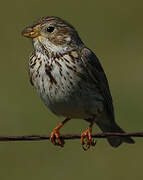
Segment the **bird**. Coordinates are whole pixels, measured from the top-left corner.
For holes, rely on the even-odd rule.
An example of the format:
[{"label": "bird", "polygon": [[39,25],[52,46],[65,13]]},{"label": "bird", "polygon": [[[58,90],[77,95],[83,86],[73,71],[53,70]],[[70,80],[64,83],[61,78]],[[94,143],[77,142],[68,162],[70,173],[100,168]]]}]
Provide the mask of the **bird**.
[{"label": "bird", "polygon": [[[51,112],[58,116],[65,118],[51,133],[50,138],[51,142],[55,145],[63,146],[63,142],[60,136],[60,130],[66,123],[72,119],[82,119],[88,122],[89,126],[85,131],[81,133],[81,143],[85,150],[88,150],[93,143],[92,136],[92,128],[95,123],[103,132],[108,133],[106,132],[124,133],[124,132],[115,121],[115,116],[112,98],[107,78],[100,62],[95,53],[86,46],[81,39],[76,29],[71,24],[59,17],[53,16],[46,16],[37,20],[31,25],[26,27],[22,32],[22,36],[32,39],[32,42],[34,49],[30,55],[29,60],[29,75],[31,84],[33,85],[44,103]],[[109,144],[113,147],[117,147],[124,142],[124,143],[135,144],[134,140],[129,137],[107,137]]]}]

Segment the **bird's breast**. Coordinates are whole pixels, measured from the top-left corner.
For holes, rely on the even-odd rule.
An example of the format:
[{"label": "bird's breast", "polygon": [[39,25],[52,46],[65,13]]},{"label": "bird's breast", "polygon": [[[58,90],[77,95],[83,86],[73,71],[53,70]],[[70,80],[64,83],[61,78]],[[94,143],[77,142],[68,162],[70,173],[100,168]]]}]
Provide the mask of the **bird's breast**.
[{"label": "bird's breast", "polygon": [[[44,102],[50,109],[55,103],[56,105],[57,106],[62,105],[68,103],[69,99],[72,97],[75,92],[75,90],[77,87],[79,80],[80,82],[80,77],[76,76],[76,74],[77,70],[76,65],[70,57],[71,56],[65,55],[59,58],[58,57],[52,58],[48,58],[42,54],[37,56],[36,57],[33,53],[30,58],[29,69],[30,74],[30,78],[38,93]],[[78,74],[80,70],[81,69],[78,69]]]},{"label": "bird's breast", "polygon": [[83,117],[83,114],[87,114],[86,109],[88,109],[92,103],[92,105],[91,110],[92,108],[94,112],[96,106],[101,106],[101,109],[103,105],[99,100],[99,102],[94,99],[98,99],[98,95],[89,91],[90,87],[87,82],[88,82],[87,75],[82,68],[79,61],[66,54],[61,57],[48,57],[48,59],[46,55],[40,55],[36,56],[34,55],[35,54],[31,55],[29,66],[30,78],[38,93],[48,108],[54,113],[58,115],[68,116],[75,117]]}]

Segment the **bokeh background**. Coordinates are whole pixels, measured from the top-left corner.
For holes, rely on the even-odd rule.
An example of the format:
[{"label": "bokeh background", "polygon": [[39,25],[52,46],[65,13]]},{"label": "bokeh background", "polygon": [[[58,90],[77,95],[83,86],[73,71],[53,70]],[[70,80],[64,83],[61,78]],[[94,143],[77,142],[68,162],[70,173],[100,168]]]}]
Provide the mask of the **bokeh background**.
[{"label": "bokeh background", "polygon": [[[25,26],[29,25],[39,17],[50,15],[60,16],[74,25],[77,29],[82,39],[88,47],[92,49],[100,59],[109,80],[115,107],[116,115],[116,121],[128,132],[143,131],[143,29],[143,1],[139,0],[134,1],[128,0],[101,0],[90,0],[86,1],[80,0],[74,0],[70,1],[64,0],[59,1],[45,0],[38,1],[32,0],[16,0],[10,1],[6,0],[2,0],[0,8],[0,66],[0,135],[15,135],[38,134],[50,134],[51,130],[63,119],[55,116],[44,106],[33,87],[29,84],[28,69],[28,56],[32,49],[32,43],[28,39],[21,37],[21,32]],[[49,141],[37,142],[12,142],[0,143],[0,179],[9,180],[43,180],[47,179],[54,180],[58,179],[65,180],[71,180],[75,179],[82,180],[92,179],[113,180],[131,180],[143,178],[142,164],[143,160],[143,138],[135,138],[137,144],[133,145],[124,144],[116,150],[109,146],[106,140],[99,139],[96,147],[86,152],[81,149],[80,140],[68,141],[63,149],[53,146]],[[88,126],[87,122],[80,120],[72,120],[62,130],[63,133],[80,133]],[[95,125],[94,132],[100,131]]]}]

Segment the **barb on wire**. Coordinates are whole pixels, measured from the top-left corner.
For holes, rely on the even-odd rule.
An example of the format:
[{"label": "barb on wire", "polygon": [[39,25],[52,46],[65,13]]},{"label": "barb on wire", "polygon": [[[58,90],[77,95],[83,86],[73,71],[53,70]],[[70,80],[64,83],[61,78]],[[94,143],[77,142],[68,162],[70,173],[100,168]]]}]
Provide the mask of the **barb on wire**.
[{"label": "barb on wire", "polygon": [[[25,135],[23,136],[0,136],[0,142],[17,141],[34,141],[49,140],[50,138],[50,136],[46,135]],[[139,132],[127,133],[113,133],[107,132],[109,133],[100,133],[92,134],[92,138],[106,138],[110,136],[115,137],[113,136],[118,137],[143,137],[143,132]],[[70,140],[79,139],[82,137],[78,134],[64,134],[66,135],[61,135],[61,139],[66,140]]]}]

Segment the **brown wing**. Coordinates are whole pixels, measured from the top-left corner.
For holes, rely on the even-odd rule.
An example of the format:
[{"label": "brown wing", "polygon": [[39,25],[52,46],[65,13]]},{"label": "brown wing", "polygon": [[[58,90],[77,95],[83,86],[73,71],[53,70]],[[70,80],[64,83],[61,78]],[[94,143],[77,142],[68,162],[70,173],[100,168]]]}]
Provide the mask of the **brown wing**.
[{"label": "brown wing", "polygon": [[88,74],[90,74],[91,78],[94,80],[98,87],[100,92],[104,99],[104,102],[103,102],[106,108],[107,112],[111,119],[112,120],[114,120],[114,110],[112,101],[112,97],[110,91],[108,81],[106,77],[105,73],[98,59],[94,53],[89,49],[87,48],[83,48],[81,52],[81,57],[86,66],[87,71],[88,69]]}]

